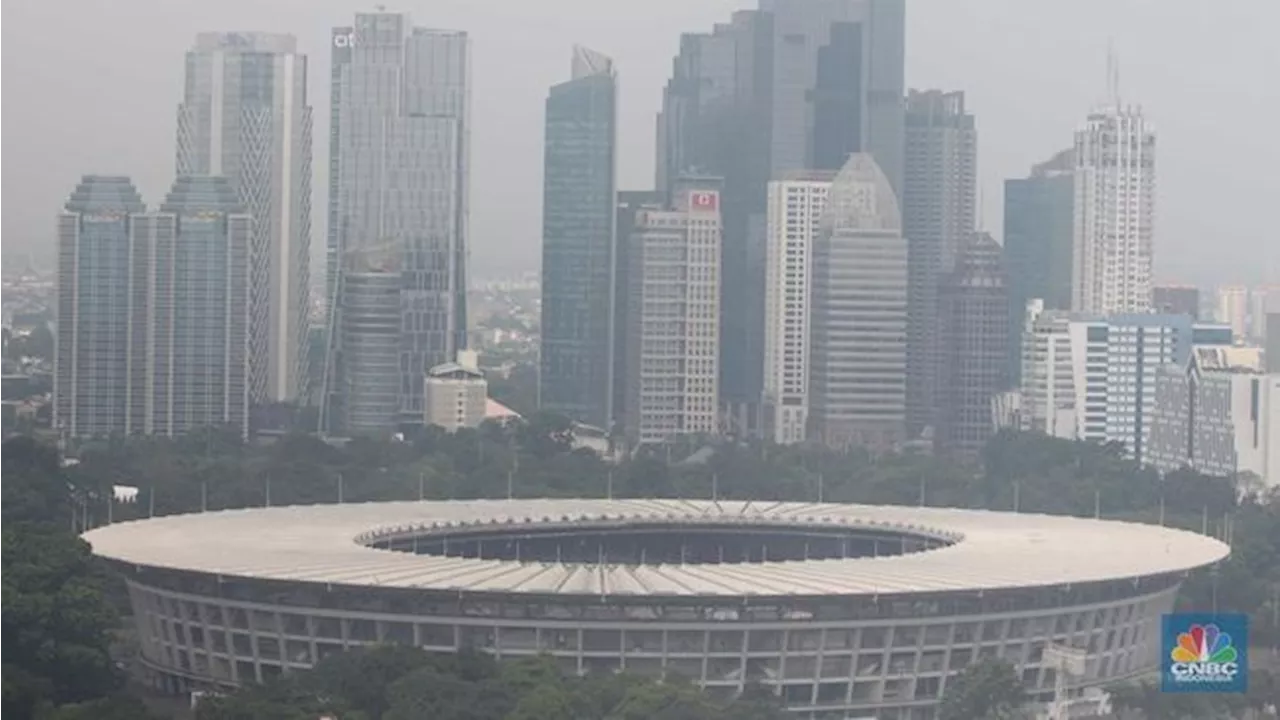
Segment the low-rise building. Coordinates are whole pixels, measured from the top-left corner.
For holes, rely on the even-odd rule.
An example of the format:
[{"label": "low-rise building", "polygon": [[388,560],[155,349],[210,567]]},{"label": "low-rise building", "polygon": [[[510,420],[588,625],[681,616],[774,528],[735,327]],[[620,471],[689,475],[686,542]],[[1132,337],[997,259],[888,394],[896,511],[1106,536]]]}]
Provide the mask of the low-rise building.
[{"label": "low-rise building", "polygon": [[1189,315],[1128,314],[1106,317],[1044,310],[1042,302],[1028,302],[1027,325],[1023,340],[1022,429],[1043,432],[1057,437],[1123,445],[1134,459],[1144,463],[1156,400],[1157,377],[1167,365],[1185,366],[1193,345],[1230,343],[1231,331],[1226,327],[1195,324]]},{"label": "low-rise building", "polygon": [[1152,416],[1148,461],[1165,472],[1185,467],[1207,474],[1229,476],[1245,473],[1253,473],[1268,487],[1280,486],[1280,374],[1265,372],[1262,350],[1250,347],[1201,346],[1194,349],[1186,364],[1164,367],[1157,378],[1155,407]]},{"label": "low-rise building", "polygon": [[441,364],[430,369],[425,379],[424,424],[439,426],[450,432],[466,427],[477,427],[487,418],[487,382],[477,366],[475,352],[461,351],[456,362]]}]

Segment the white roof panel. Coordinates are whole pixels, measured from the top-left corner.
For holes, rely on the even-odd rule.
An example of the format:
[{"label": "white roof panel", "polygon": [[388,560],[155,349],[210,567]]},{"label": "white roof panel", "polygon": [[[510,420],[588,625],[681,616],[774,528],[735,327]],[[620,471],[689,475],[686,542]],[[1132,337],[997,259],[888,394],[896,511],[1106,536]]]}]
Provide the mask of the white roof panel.
[{"label": "white roof panel", "polygon": [[[830,504],[713,502],[678,500],[547,500],[437,501],[302,506],[238,510],[175,516],[114,524],[85,534],[96,554],[130,564],[236,576],[324,583],[464,591],[616,595],[711,596],[869,594],[993,589],[1091,582],[1185,571],[1221,560],[1230,552],[1226,544],[1197,534],[1149,525],[1068,517],[954,509]],[[418,555],[371,548],[357,538],[390,530],[493,523],[497,525],[583,521],[628,519],[682,523],[809,524],[914,530],[960,539],[950,546],[898,556],[740,564],[634,565],[558,564]]]}]

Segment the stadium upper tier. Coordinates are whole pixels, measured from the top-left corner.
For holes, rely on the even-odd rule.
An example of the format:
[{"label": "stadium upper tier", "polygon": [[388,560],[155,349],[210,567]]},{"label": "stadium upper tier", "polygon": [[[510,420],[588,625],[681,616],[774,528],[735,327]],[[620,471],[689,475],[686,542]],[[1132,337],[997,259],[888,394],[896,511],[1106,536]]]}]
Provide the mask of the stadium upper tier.
[{"label": "stadium upper tier", "polygon": [[870,595],[993,590],[1092,583],[1179,573],[1219,561],[1230,551],[1224,543],[1198,534],[1150,525],[1033,514],[919,507],[725,501],[562,499],[435,501],[301,506],[223,511],[118,523],[85,534],[96,554],[131,565],[237,578],[440,591],[605,596],[705,597]]}]

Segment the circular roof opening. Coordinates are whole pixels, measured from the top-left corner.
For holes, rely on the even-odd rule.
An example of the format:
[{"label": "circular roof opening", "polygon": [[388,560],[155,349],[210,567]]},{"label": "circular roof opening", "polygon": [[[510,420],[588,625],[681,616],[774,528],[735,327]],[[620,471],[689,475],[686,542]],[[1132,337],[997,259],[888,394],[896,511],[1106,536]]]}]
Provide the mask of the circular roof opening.
[{"label": "circular roof opening", "polygon": [[890,527],[805,522],[783,523],[741,523],[681,521],[646,520],[543,522],[498,525],[482,524],[376,531],[359,539],[365,545],[381,549],[431,556],[568,564],[651,565],[732,564],[893,556],[924,551],[952,544],[959,538],[918,528],[908,530]]}]

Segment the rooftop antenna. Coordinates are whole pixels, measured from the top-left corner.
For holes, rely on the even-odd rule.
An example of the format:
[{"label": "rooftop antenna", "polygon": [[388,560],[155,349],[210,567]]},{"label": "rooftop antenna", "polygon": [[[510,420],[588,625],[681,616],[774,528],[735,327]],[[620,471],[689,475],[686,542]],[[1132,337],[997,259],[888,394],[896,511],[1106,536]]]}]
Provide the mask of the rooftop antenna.
[{"label": "rooftop antenna", "polygon": [[1113,39],[1109,39],[1107,53],[1107,99],[1118,109],[1120,106],[1120,90],[1119,61],[1114,47],[1114,43]]}]

